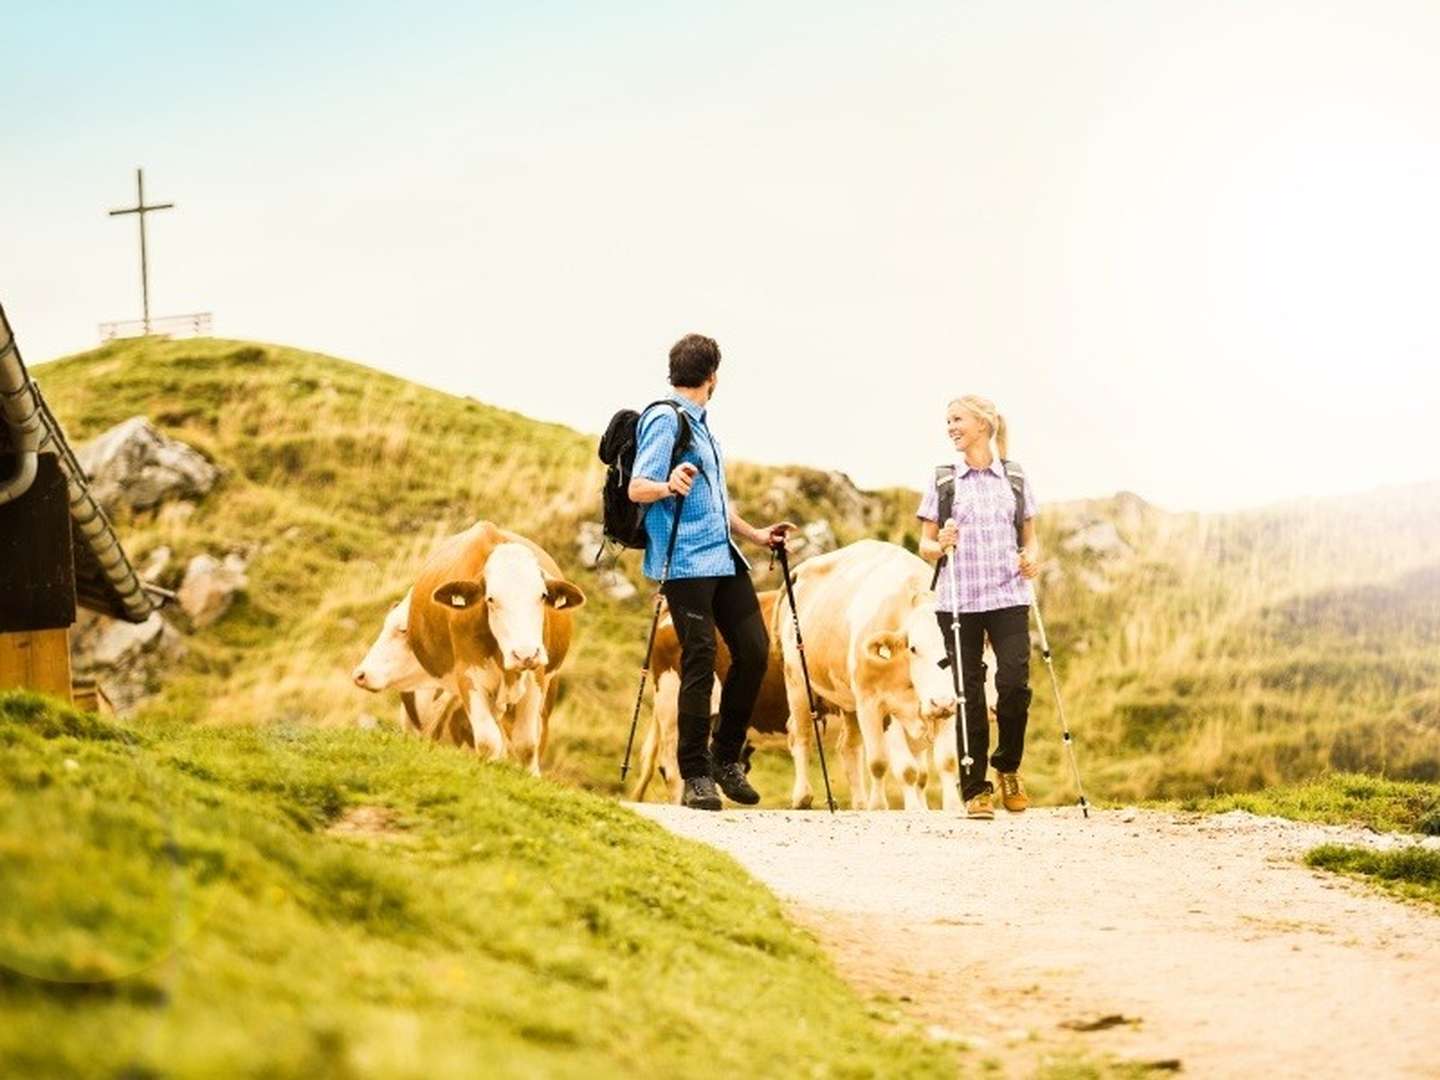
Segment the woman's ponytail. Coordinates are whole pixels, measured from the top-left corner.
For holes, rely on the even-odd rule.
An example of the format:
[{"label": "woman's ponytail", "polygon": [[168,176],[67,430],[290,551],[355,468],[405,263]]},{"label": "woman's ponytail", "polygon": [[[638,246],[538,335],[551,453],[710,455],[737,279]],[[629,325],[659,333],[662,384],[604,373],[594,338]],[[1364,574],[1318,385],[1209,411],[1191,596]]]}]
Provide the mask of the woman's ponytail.
[{"label": "woman's ponytail", "polygon": [[998,456],[1003,461],[1008,460],[1008,442],[1007,423],[1003,415],[996,412],[994,436]]}]

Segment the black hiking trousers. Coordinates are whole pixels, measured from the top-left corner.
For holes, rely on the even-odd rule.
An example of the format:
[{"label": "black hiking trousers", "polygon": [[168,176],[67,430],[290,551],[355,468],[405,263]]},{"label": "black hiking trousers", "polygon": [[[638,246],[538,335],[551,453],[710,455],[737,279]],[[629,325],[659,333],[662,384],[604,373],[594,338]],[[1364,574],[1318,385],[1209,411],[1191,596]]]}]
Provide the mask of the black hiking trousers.
[{"label": "black hiking trousers", "polygon": [[[962,769],[961,794],[966,801],[985,791],[993,791],[993,785],[986,779],[990,735],[985,689],[987,668],[982,659],[984,639],[988,636],[996,658],[996,717],[999,737],[996,752],[988,761],[998,772],[1018,772],[1021,763],[1032,692],[1029,686],[1030,638],[1028,628],[1029,606],[1018,606],[977,613],[962,613],[959,617],[961,650],[965,680],[966,718],[970,751],[974,761],[968,770]],[[952,613],[936,612],[951,664],[955,663]],[[957,748],[963,758],[963,742],[957,729]]]},{"label": "black hiking trousers", "polygon": [[[678,766],[683,779],[710,774],[711,760],[720,765],[738,762],[748,732],[751,716],[766,670],[770,642],[751,578],[737,566],[737,572],[730,576],[671,579],[662,587],[681,646],[681,679],[678,714]],[[722,686],[719,719],[711,747],[710,710],[715,672],[717,627],[731,654],[731,665]]]}]

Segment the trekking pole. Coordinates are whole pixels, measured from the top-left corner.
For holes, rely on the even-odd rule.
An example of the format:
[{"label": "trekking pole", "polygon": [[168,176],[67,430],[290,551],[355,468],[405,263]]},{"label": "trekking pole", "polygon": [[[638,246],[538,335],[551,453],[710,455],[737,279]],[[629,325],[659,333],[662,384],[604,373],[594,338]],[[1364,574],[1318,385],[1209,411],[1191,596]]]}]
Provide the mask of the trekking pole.
[{"label": "trekking pole", "polygon": [[641,669],[636,701],[620,773],[622,787],[628,772],[633,744],[646,685],[649,675],[649,665],[657,630],[663,598],[663,587],[668,582],[685,495],[677,495],[670,536],[662,572],[662,578],[656,593],[655,605],[647,643]]},{"label": "trekking pole", "polygon": [[808,669],[788,561],[783,536],[778,543],[771,543],[772,557],[778,557],[791,612],[797,651],[807,694],[807,699],[812,721],[829,811],[833,814],[837,810],[831,789],[823,744],[823,734]]},{"label": "trekking pole", "polygon": [[1032,604],[1040,639],[1041,653],[1049,673],[1070,767],[1078,795],[1078,801],[1084,817],[1088,820],[1088,804],[1084,793],[1074,749],[1072,736],[1067,723],[1057,677],[1053,666],[1052,657],[1037,597]]},{"label": "trekking pole", "polygon": [[965,682],[963,672],[963,661],[961,655],[958,578],[956,569],[955,546],[951,546],[947,555],[949,562],[949,574],[953,600],[956,609],[952,616],[952,633],[955,658],[954,676],[957,694],[957,724],[960,729],[963,747],[961,760],[962,772],[961,794],[963,799],[963,773],[969,770],[974,761],[970,752],[966,708]]}]

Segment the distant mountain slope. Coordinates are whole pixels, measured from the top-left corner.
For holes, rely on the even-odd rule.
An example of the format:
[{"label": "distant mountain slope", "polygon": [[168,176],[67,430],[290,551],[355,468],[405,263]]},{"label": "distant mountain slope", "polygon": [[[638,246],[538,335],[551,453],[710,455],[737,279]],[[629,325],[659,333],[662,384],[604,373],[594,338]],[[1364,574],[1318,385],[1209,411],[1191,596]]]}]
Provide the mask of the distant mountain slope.
[{"label": "distant mountain slope", "polygon": [[[550,773],[603,791],[614,789],[646,624],[648,591],[632,553],[621,566],[642,591],[630,600],[611,600],[576,542],[583,522],[595,520],[602,472],[591,437],[328,357],[274,345],[204,339],[120,342],[35,368],[35,375],[71,437],[80,441],[140,413],[225,468],[225,480],[197,508],[171,507],[119,524],[137,563],[162,544],[174,552],[161,581],[174,586],[190,556],[250,551],[249,587],[243,600],[215,626],[188,636],[188,653],[151,706],[182,719],[220,723],[295,721],[351,724],[362,712],[391,716],[394,704],[354,690],[347,675],[434,541],[483,516],[525,533],[547,547],[590,595],[553,726]],[[1040,529],[1048,560],[1043,600],[1087,779],[1101,799],[1245,789],[1335,766],[1426,779],[1440,778],[1440,484],[1234,515],[1170,515],[1131,495],[1043,508]],[[869,534],[914,547],[916,492],[860,492],[840,473],[736,463],[732,477],[737,506],[757,520],[780,513],[805,523],[827,521],[841,544]],[[1068,799],[1047,680],[1037,654],[1032,667],[1035,702],[1027,774],[1041,798]],[[787,758],[761,754],[758,775],[766,792],[784,793]],[[757,559],[757,585],[775,584]]]}]

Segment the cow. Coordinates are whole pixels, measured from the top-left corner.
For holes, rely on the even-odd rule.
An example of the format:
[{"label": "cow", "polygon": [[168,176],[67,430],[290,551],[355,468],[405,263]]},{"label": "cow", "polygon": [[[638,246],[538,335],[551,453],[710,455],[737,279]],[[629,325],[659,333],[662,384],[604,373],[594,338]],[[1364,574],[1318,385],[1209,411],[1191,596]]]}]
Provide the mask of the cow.
[{"label": "cow", "polygon": [[[680,645],[668,610],[660,620],[651,657],[651,678],[655,694],[653,716],[642,747],[637,779],[631,795],[634,801],[642,800],[658,766],[672,802],[679,803],[684,786],[678,772],[678,700],[680,681]],[[790,714],[778,637],[773,622],[783,590],[773,589],[758,593],[762,615],[770,631],[771,648],[767,669],[751,716],[750,731],[760,735],[786,735],[794,766],[795,778],[790,804],[797,809],[808,809],[814,801],[808,775],[809,735],[799,741],[789,725]],[[730,655],[722,637],[717,637],[716,678],[712,695],[712,716],[718,709],[720,686],[730,666]]]},{"label": "cow", "polygon": [[581,588],[564,578],[552,557],[531,540],[482,520],[464,531],[444,540],[426,562],[414,586],[407,626],[408,642],[423,670],[459,698],[469,718],[473,748],[483,757],[496,760],[510,757],[538,776],[558,684],[556,674],[570,648],[573,625],[572,612],[586,602]]},{"label": "cow", "polygon": [[400,691],[404,728],[407,732],[453,745],[471,746],[468,720],[459,700],[421,666],[408,642],[408,622],[413,590],[409,590],[389,609],[376,639],[352,674],[352,681],[357,687],[372,692],[395,690]]},{"label": "cow", "polygon": [[[840,712],[843,719],[839,746],[842,765],[850,780],[852,806],[887,809],[886,774],[892,771],[902,785],[906,810],[927,809],[924,790],[933,753],[941,777],[944,809],[959,809],[958,756],[954,750],[955,694],[929,583],[933,568],[900,546],[875,540],[863,540],[801,563],[794,571],[794,588],[810,677],[816,697]],[[783,613],[777,616],[792,733],[805,742],[811,721],[799,650],[791,619]]]}]

